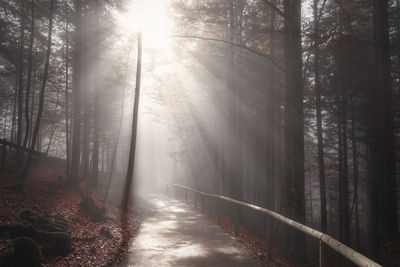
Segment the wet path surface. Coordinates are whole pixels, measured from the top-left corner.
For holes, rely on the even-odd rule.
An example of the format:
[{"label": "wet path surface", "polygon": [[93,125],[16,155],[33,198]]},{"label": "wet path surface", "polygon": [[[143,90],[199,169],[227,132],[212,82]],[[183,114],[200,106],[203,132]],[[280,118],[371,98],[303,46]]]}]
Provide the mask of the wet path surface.
[{"label": "wet path surface", "polygon": [[219,228],[207,220],[193,208],[179,201],[162,196],[157,195],[153,195],[149,197],[148,203],[149,215],[143,222],[140,230],[134,240],[129,252],[129,257],[128,266],[236,266],[262,266],[258,260],[247,254],[245,250],[231,237],[221,232]]}]

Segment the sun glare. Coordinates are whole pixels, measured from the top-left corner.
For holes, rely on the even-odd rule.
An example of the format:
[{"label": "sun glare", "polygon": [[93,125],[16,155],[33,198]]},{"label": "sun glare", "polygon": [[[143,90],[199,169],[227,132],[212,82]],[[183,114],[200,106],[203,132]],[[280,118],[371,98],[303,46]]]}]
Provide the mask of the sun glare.
[{"label": "sun glare", "polygon": [[128,33],[137,33],[140,28],[143,34],[143,39],[145,40],[153,46],[160,48],[166,46],[168,40],[160,40],[164,37],[170,34],[173,26],[172,20],[167,15],[167,9],[168,1],[164,0],[132,0],[127,9],[126,13],[119,14],[119,25],[122,30]]}]

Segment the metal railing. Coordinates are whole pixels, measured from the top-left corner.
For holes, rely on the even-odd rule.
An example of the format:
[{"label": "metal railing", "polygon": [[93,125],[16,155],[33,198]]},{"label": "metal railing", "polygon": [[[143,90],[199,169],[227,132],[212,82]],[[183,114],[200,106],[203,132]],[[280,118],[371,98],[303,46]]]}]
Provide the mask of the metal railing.
[{"label": "metal railing", "polygon": [[[374,267],[382,266],[337,240],[326,234],[300,223],[299,223],[271,210],[220,195],[212,194],[203,192],[181,185],[164,183],[166,186],[168,196],[168,186],[171,186],[185,190],[185,200],[187,203],[189,190],[195,194],[195,204],[197,207],[197,195],[201,196],[203,211],[204,209],[204,197],[211,198],[235,204],[237,207],[242,206],[262,213],[268,215],[267,220],[267,242],[271,234],[271,223],[269,222],[269,218],[273,218],[291,227],[296,229],[305,234],[318,240],[319,240],[319,267],[333,266],[337,266],[328,255],[328,248],[330,248],[357,266]],[[269,257],[270,256],[271,248],[270,242],[268,242],[267,248]],[[235,223],[235,236],[237,233],[238,223]],[[220,222],[220,216],[221,212],[219,212],[218,219]],[[222,208],[220,204],[218,208]]]}]

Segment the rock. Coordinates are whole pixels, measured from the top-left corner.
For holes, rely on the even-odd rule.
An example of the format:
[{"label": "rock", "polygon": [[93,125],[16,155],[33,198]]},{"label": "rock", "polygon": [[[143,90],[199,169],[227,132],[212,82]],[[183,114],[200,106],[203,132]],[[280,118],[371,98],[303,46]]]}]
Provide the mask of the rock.
[{"label": "rock", "polygon": [[13,225],[0,225],[0,235],[4,237],[13,239],[21,236],[25,236],[29,237],[34,238],[35,234],[35,231],[33,227],[31,226],[26,226],[22,224],[15,224]]},{"label": "rock", "polygon": [[102,226],[100,230],[100,234],[101,234],[107,238],[110,239],[113,237],[109,230],[104,226]]},{"label": "rock", "polygon": [[89,216],[90,220],[93,222],[101,222],[105,221],[109,219],[105,215],[106,210],[105,207],[98,207],[92,198],[88,195],[87,196],[83,196],[83,200],[81,201],[80,206]]},{"label": "rock", "polygon": [[24,184],[17,184],[17,185],[5,187],[6,189],[14,191],[17,193],[20,193],[24,194]]},{"label": "rock", "polygon": [[9,249],[5,249],[0,252],[0,266],[7,267],[11,266],[15,266],[14,261],[14,256],[12,250],[8,248]]},{"label": "rock", "polygon": [[28,219],[33,216],[33,212],[29,209],[24,209],[26,210],[22,210],[20,213],[19,211],[18,218],[23,221],[25,220],[29,220]]},{"label": "rock", "polygon": [[72,240],[69,234],[62,232],[48,232],[40,230],[36,230],[36,240],[41,244],[43,253],[47,255],[54,256],[65,256],[75,250],[72,247]]},{"label": "rock", "polygon": [[43,254],[51,256],[63,256],[67,255],[74,250],[72,247],[73,244],[70,235],[65,232],[50,232],[41,230],[37,230],[31,226],[25,226],[21,224],[14,225],[0,225],[0,233],[4,236],[12,238],[21,237],[26,237],[32,239],[41,245]]},{"label": "rock", "polygon": [[37,267],[42,266],[41,264],[42,258],[41,254],[40,247],[37,242],[32,239],[28,237],[18,237],[12,241],[12,246],[14,261],[17,264],[13,266],[28,266]]}]

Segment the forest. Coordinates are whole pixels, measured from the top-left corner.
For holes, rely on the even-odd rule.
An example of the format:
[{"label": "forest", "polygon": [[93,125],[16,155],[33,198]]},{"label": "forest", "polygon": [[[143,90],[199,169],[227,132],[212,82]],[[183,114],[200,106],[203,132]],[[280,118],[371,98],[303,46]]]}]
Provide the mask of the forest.
[{"label": "forest", "polygon": [[[400,266],[399,204],[400,168],[400,0],[0,0],[0,266],[230,266]],[[222,244],[233,243],[229,249]]]}]

